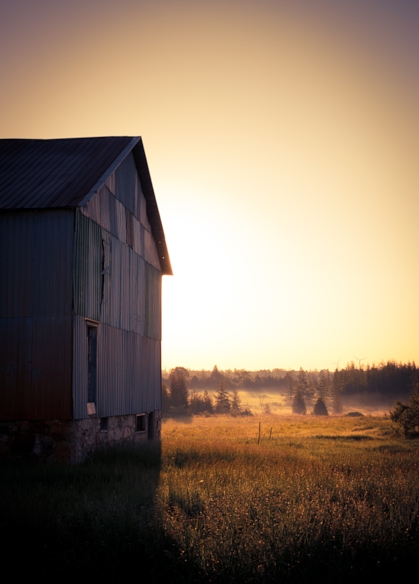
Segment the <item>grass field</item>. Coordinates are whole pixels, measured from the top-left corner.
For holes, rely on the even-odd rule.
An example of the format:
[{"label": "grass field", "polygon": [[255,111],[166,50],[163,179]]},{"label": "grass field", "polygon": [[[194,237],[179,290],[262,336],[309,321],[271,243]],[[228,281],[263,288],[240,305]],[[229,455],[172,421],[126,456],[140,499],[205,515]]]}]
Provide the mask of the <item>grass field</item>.
[{"label": "grass field", "polygon": [[359,418],[267,415],[244,418],[199,416],[185,421],[164,421],[161,447],[152,444],[140,449],[119,449],[97,454],[78,468],[10,463],[1,466],[0,526],[5,540],[3,570],[9,562],[21,571],[55,577],[72,576],[83,580],[94,576],[106,579],[126,577],[140,581],[169,582],[370,582],[406,577],[417,569],[419,558],[419,442],[394,438],[389,420],[380,416]]}]

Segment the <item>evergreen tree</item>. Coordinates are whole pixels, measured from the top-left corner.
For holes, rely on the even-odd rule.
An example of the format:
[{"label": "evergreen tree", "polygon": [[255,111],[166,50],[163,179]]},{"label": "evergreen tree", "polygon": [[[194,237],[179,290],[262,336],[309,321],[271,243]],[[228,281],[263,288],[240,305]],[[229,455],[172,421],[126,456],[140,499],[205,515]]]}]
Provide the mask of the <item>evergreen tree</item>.
[{"label": "evergreen tree", "polygon": [[233,390],[233,396],[231,402],[231,409],[232,413],[237,414],[240,412],[241,408],[241,400],[239,396],[237,389]]},{"label": "evergreen tree", "polygon": [[328,415],[328,411],[326,405],[324,401],[321,397],[319,397],[314,407],[313,414],[315,415],[322,416],[326,416]]},{"label": "evergreen tree", "polygon": [[163,383],[162,386],[162,412],[165,413],[169,412],[170,407],[171,403],[171,397],[168,389],[165,383]]},{"label": "evergreen tree", "polygon": [[229,413],[231,407],[230,398],[228,393],[226,390],[225,385],[222,381],[219,386],[215,395],[215,408],[218,413]]},{"label": "evergreen tree", "polygon": [[177,367],[172,369],[169,376],[171,397],[171,402],[173,406],[188,406],[188,398],[187,381],[189,376],[189,372],[185,368],[181,367]]},{"label": "evergreen tree", "polygon": [[295,414],[301,414],[305,415],[306,413],[306,406],[304,397],[301,391],[298,389],[294,397],[292,404],[292,412]]},{"label": "evergreen tree", "polygon": [[209,395],[207,390],[205,390],[203,396],[204,407],[204,411],[208,412],[209,413],[213,413],[214,409],[213,402],[210,396]]}]

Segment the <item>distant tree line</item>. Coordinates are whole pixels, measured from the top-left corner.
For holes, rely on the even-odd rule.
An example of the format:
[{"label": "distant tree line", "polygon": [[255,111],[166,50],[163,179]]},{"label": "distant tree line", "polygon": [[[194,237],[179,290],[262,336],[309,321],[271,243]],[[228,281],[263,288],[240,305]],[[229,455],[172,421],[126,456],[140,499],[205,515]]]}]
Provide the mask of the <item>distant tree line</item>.
[{"label": "distant tree line", "polygon": [[[316,392],[333,394],[339,391],[341,396],[348,396],[356,394],[380,394],[395,397],[407,398],[411,390],[411,379],[416,373],[417,369],[414,362],[405,364],[390,361],[383,363],[356,367],[353,361],[344,368],[337,368],[333,371],[326,370],[293,370],[287,371],[283,369],[263,370],[251,372],[243,369],[239,370],[235,369],[222,371],[215,365],[212,371],[195,371],[183,368],[187,374],[188,386],[196,391],[207,389],[214,391],[222,382],[227,391],[237,389],[244,389],[248,391],[261,391],[268,388],[275,389],[284,394],[294,393],[298,384],[302,385],[303,392],[315,396]],[[170,374],[163,372],[163,380],[168,386]]]},{"label": "distant tree line", "polygon": [[188,386],[190,375],[188,370],[182,367],[176,367],[169,372],[168,384],[163,383],[163,413],[175,415],[190,414],[230,414],[234,416],[243,415],[251,415],[251,411],[242,408],[240,398],[237,389],[228,391],[224,382],[220,381],[213,398],[210,396],[207,389],[200,393],[195,390],[189,391]]},{"label": "distant tree line", "polygon": [[[418,370],[414,362],[405,364],[389,361],[378,365],[356,366],[353,361],[345,367],[334,371],[324,370],[307,371],[303,369],[287,371],[283,369],[266,370],[253,372],[238,369],[222,371],[215,365],[212,371],[192,371],[182,367],[173,368],[169,374],[163,377],[165,387],[163,398],[167,407],[176,408],[183,407],[194,413],[206,412],[213,413],[238,411],[238,388],[254,392],[271,389],[288,396],[289,402],[296,413],[305,413],[309,407],[317,412],[330,410],[334,413],[340,413],[342,409],[342,399],[352,396],[363,396],[391,400],[406,400],[412,391],[413,384],[418,375]],[[216,391],[214,398],[209,397],[208,389],[212,392]]]}]

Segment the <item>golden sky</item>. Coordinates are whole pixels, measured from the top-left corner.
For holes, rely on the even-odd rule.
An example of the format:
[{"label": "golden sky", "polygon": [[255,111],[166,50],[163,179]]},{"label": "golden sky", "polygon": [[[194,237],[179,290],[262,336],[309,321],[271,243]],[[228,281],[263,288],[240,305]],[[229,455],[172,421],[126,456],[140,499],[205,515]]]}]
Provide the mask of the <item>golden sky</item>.
[{"label": "golden sky", "polygon": [[142,135],[175,275],[164,278],[163,315],[163,367],[219,368],[331,368],[365,356],[364,364],[390,359],[419,361],[419,155],[419,3],[415,0],[194,0],[0,0],[0,137],[41,138],[108,135]]}]

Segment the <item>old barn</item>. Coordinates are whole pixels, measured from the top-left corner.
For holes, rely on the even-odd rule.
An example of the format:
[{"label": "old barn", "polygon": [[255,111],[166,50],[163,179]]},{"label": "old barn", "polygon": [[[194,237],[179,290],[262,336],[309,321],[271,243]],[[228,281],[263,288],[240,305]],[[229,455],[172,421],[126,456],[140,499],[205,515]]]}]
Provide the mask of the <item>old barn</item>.
[{"label": "old barn", "polygon": [[161,293],[162,275],[172,273],[162,225],[141,137],[102,137],[94,138],[40,140],[0,139],[0,452],[7,455],[33,455],[49,459],[80,461],[96,446],[126,440],[135,442],[159,437],[161,414]]}]

